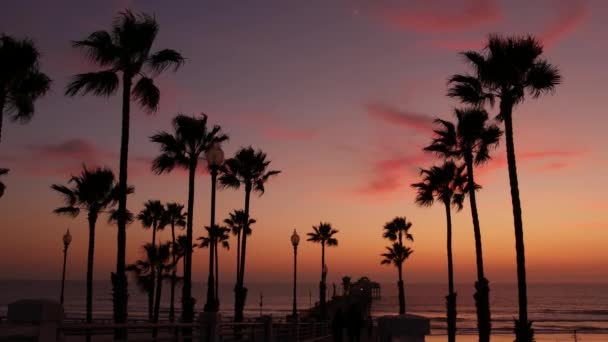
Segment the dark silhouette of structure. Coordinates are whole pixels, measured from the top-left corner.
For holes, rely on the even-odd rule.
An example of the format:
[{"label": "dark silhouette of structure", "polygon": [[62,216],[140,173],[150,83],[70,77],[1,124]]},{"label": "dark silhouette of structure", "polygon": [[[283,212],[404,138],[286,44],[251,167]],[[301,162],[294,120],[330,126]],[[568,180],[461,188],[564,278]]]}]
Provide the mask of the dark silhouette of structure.
[{"label": "dark silhouette of structure", "polygon": [[435,200],[441,201],[445,205],[447,233],[447,238],[448,288],[449,293],[446,297],[448,336],[448,342],[454,342],[456,335],[456,293],[454,290],[453,259],[452,254],[452,232],[451,207],[453,206],[458,210],[462,209],[464,197],[464,188],[466,184],[466,176],[464,173],[464,166],[458,166],[452,161],[445,161],[442,166],[434,166],[429,169],[423,169],[420,171],[423,178],[423,182],[412,184],[417,190],[416,204],[423,206],[431,206]]},{"label": "dark silhouette of structure", "polygon": [[260,150],[254,150],[251,146],[239,149],[236,153],[235,156],[225,161],[220,180],[222,187],[237,189],[244,185],[245,195],[244,217],[243,221],[246,225],[244,234],[241,234],[240,249],[240,268],[237,272],[237,282],[235,288],[235,313],[234,318],[235,322],[242,322],[244,307],[247,295],[247,289],[244,284],[247,233],[249,221],[249,214],[250,196],[252,191],[258,192],[261,196],[265,190],[265,183],[273,176],[278,175],[281,171],[271,170],[267,170],[270,163],[265,153]]},{"label": "dark silhouette of structure", "polygon": [[63,253],[63,260],[62,275],[61,288],[60,299],[60,303],[63,307],[64,301],[65,279],[66,274],[66,270],[67,254],[68,248],[72,240],[72,237],[68,229],[64,235],[63,236],[62,241],[64,246]]},{"label": "dark silhouette of structure", "polygon": [[513,211],[516,248],[519,316],[515,323],[516,342],[531,342],[534,338],[532,322],[528,320],[524,238],[522,214],[517,173],[512,116],[514,106],[524,101],[526,93],[534,98],[553,91],[562,81],[558,68],[542,59],[543,46],[534,36],[519,36],[503,37],[491,34],[482,53],[471,51],[463,53],[473,70],[473,76],[469,74],[456,74],[449,79],[451,86],[447,95],[459,98],[462,102],[478,106],[488,104],[493,105],[497,98],[499,102],[499,111],[497,119],[504,122],[508,170]]}]

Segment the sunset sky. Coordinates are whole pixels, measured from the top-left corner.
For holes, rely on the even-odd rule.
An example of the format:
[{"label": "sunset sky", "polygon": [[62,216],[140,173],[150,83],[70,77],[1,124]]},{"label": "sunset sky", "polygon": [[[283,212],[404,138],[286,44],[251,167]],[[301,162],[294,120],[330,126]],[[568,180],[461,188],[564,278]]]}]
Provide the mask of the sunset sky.
[{"label": "sunset sky", "polygon": [[[606,40],[608,5],[605,1],[524,0],[400,1],[258,1],[64,0],[45,1],[23,0],[3,3],[0,19],[0,33],[35,39],[42,54],[41,67],[54,80],[51,92],[37,103],[36,115],[28,126],[5,122],[0,151],[0,166],[12,169],[3,180],[8,190],[0,202],[0,230],[4,244],[0,250],[1,279],[58,279],[61,268],[61,236],[69,226],[74,238],[69,254],[68,279],[85,279],[87,234],[85,216],[73,219],[51,213],[62,201],[48,186],[64,182],[82,166],[107,165],[117,171],[120,134],[120,98],[63,97],[65,87],[72,74],[95,70],[78,51],[70,47],[70,40],[82,39],[95,30],[109,29],[114,15],[125,8],[154,13],[161,27],[154,49],[174,48],[188,59],[177,73],[166,73],[156,80],[161,92],[160,110],[151,117],[133,105],[130,148],[129,182],[137,188],[127,207],[137,213],[147,199],[187,202],[187,175],[183,170],[156,177],[149,168],[159,149],[148,138],[157,131],[170,129],[170,120],[176,113],[197,114],[204,111],[231,136],[223,147],[229,157],[240,147],[250,145],[268,152],[273,168],[284,172],[269,182],[265,195],[252,198],[251,215],[258,220],[248,244],[247,281],[291,281],[292,251],[289,239],[294,227],[302,236],[320,221],[329,221],[338,231],[339,247],[326,251],[330,283],[342,277],[367,275],[381,281],[395,281],[396,269],[380,265],[380,256],[387,242],[381,239],[381,226],[395,216],[405,216],[413,222],[414,253],[405,265],[408,282],[445,282],[446,272],[444,208],[419,208],[413,203],[415,192],[408,185],[418,180],[417,170],[439,162],[420,150],[430,142],[433,118],[450,118],[457,101],[446,97],[446,78],[467,68],[458,51],[481,48],[488,33],[533,34],[544,42],[546,58],[560,68],[564,81],[555,94],[521,104],[514,113],[516,146],[525,231],[528,277],[531,282],[608,282],[605,266],[608,259],[608,201],[607,197],[608,151],[606,103],[608,47]],[[514,234],[503,140],[492,161],[477,172],[483,189],[477,194],[488,278],[495,282],[515,282]],[[454,218],[455,281],[468,282],[474,278],[474,242],[469,206]],[[98,224],[95,263],[95,279],[108,279],[116,258],[116,230],[103,216]],[[195,236],[200,236],[209,219],[209,176],[201,170],[196,181]],[[320,246],[303,241],[299,249],[299,268],[302,281],[316,281],[320,275]],[[136,261],[150,236],[137,221],[128,228],[127,262]],[[225,189],[218,193],[218,217],[224,219],[233,208],[242,208],[245,193]],[[234,275],[235,249],[219,253],[223,280]],[[205,280],[208,250],[195,251],[194,279]],[[169,240],[169,230],[159,234]]]}]

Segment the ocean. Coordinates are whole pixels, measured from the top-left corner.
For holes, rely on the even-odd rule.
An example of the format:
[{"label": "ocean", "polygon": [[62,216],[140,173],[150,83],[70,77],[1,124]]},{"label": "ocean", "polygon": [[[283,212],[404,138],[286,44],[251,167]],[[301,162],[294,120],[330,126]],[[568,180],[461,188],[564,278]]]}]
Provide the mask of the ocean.
[{"label": "ocean", "polygon": [[[533,320],[536,333],[540,335],[559,336],[572,336],[575,331],[588,338],[579,340],[608,341],[608,284],[529,284],[529,316]],[[406,300],[408,313],[419,314],[431,318],[433,336],[445,334],[445,309],[444,298],[447,291],[443,284],[406,284]],[[263,314],[271,314],[276,317],[283,317],[291,313],[292,299],[292,283],[250,283],[245,315],[251,317]],[[0,316],[6,316],[8,303],[20,299],[40,298],[58,300],[60,289],[60,281],[0,280]],[[508,334],[512,332],[513,320],[517,315],[517,290],[515,284],[491,284],[491,304],[493,323],[493,333],[498,334]],[[456,287],[458,294],[458,334],[471,335],[476,332],[476,320],[472,284],[461,284]],[[85,299],[85,281],[66,281],[65,306],[67,317],[77,319],[84,317]],[[94,285],[94,319],[109,319],[112,315],[111,288],[109,281],[96,281]],[[372,315],[377,316],[395,314],[398,306],[396,284],[382,284],[382,298],[373,302]],[[145,319],[147,314],[147,297],[133,285],[130,289],[129,318]],[[298,288],[298,309],[308,309],[318,299],[318,283],[299,283]],[[232,316],[233,299],[232,284],[220,285],[220,311],[226,316]],[[206,291],[206,283],[195,283],[193,288],[198,312],[202,307]],[[169,303],[169,284],[163,287],[163,299],[161,315],[166,317]],[[176,308],[180,307],[181,290],[176,290]],[[332,284],[328,284],[328,298],[333,294]],[[337,284],[337,293],[341,294],[341,286]]]}]

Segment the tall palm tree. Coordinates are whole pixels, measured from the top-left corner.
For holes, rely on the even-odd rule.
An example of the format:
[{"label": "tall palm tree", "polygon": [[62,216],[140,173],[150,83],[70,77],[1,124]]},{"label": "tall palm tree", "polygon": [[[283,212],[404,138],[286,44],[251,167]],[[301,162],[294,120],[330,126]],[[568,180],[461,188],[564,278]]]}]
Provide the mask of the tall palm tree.
[{"label": "tall palm tree", "polygon": [[464,199],[464,193],[466,185],[466,175],[464,175],[464,166],[458,166],[452,161],[445,161],[442,166],[434,166],[429,169],[422,169],[420,173],[423,179],[422,181],[411,185],[417,189],[416,203],[421,206],[431,206],[437,200],[444,204],[446,216],[447,236],[448,287],[449,292],[446,298],[448,333],[448,342],[454,342],[456,333],[456,293],[454,289],[453,261],[452,252],[452,232],[451,207],[453,206],[458,210],[462,209],[462,203]]},{"label": "tall palm tree", "polygon": [[[4,194],[6,187],[4,183],[0,181],[0,196],[1,198]],[[8,174],[9,170],[4,168],[0,168],[0,176],[4,176],[4,175]]]},{"label": "tall palm tree", "polygon": [[248,221],[244,211],[235,209],[233,212],[229,213],[229,217],[224,220],[224,222],[226,225],[237,238],[236,245],[237,243],[237,256],[236,260],[237,280],[240,279],[239,271],[240,269],[240,253],[241,237],[241,233],[243,229],[247,229],[246,233],[249,237],[252,232],[251,226],[256,223],[256,220],[250,217],[249,217]]},{"label": "tall palm tree", "polygon": [[[164,220],[165,224],[171,226],[171,249],[172,261],[174,265],[177,265],[178,259],[176,244],[175,227],[179,227],[183,229],[186,225],[186,214],[184,211],[184,205],[177,203],[166,203],[164,213],[165,213]],[[170,304],[169,311],[169,318],[172,323],[174,321],[175,313],[175,308],[174,304],[175,296],[175,288],[177,281],[177,275],[176,273],[177,267],[174,267],[172,271],[171,278]]]},{"label": "tall palm tree", "polygon": [[0,142],[2,137],[3,117],[5,113],[8,114],[12,121],[18,121],[26,124],[31,119],[35,112],[34,103],[37,99],[45,95],[49,89],[51,84],[50,78],[39,70],[39,61],[40,55],[33,41],[27,39],[19,40],[1,33],[0,38]]},{"label": "tall palm tree", "polygon": [[[152,79],[172,66],[174,72],[183,64],[184,60],[180,53],[170,49],[163,49],[156,52],[150,51],[159,29],[156,19],[149,15],[125,10],[116,17],[110,31],[101,30],[93,32],[83,40],[73,42],[73,46],[82,50],[87,57],[103,70],[88,73],[76,74],[64,92],[69,96],[91,93],[95,95],[107,97],[116,93],[122,81],[122,120],[119,169],[119,186],[121,190],[118,207],[117,260],[116,272],[112,276],[114,308],[114,319],[116,323],[125,323],[127,318],[127,307],[128,295],[125,271],[126,261],[126,245],[127,203],[126,191],[127,187],[128,154],[131,99],[137,101],[142,108],[151,113],[157,110],[160,98],[160,92]],[[123,338],[126,331],[117,329],[116,338]]]},{"label": "tall palm tree", "polygon": [[[82,210],[87,211],[87,217],[89,229],[89,238],[87,264],[86,319],[88,323],[92,322],[93,275],[95,240],[95,231],[97,219],[101,213],[108,212],[116,205],[119,195],[118,186],[116,183],[114,174],[109,168],[97,168],[90,170],[84,166],[80,175],[71,177],[68,182],[68,186],[55,184],[50,187],[61,194],[65,205],[54,210],[55,214],[69,215],[76,218]],[[133,192],[132,187],[127,190]]]},{"label": "tall palm tree", "polygon": [[[502,132],[496,125],[488,123],[488,113],[482,108],[455,109],[456,125],[449,121],[438,119],[434,121],[441,127],[435,130],[435,136],[431,144],[424,149],[436,153],[445,158],[451,158],[462,159],[466,167],[467,184],[476,184],[474,178],[474,166],[483,164],[490,159],[490,150],[497,146]],[[489,282],[485,276],[483,261],[481,231],[477,208],[475,187],[468,187],[468,192],[474,231],[477,272],[477,281],[475,285],[476,292],[474,296],[477,311],[479,339],[480,342],[489,342],[491,332],[491,316],[489,296]]]},{"label": "tall palm tree", "polygon": [[[158,200],[150,200],[144,203],[144,207],[137,216],[137,219],[141,222],[144,229],[152,229],[152,238],[151,245],[154,249],[156,245],[156,232],[164,227],[164,205]],[[150,303],[153,303],[155,296],[155,291],[158,291],[153,284],[151,291],[148,291],[148,299]],[[149,320],[152,321],[153,313],[151,304],[149,307]],[[155,272],[156,268],[151,268],[151,278],[156,280]]]},{"label": "tall palm tree", "polygon": [[200,248],[207,248],[211,246],[211,242],[213,242],[214,246],[213,256],[215,260],[213,262],[215,269],[214,268],[215,275],[214,279],[215,283],[215,289],[214,294],[217,307],[219,310],[219,257],[218,252],[219,248],[216,246],[221,245],[225,249],[230,250],[229,238],[230,238],[229,234],[231,229],[221,226],[216,225],[214,229],[210,229],[209,227],[204,227],[208,232],[208,236],[205,236],[197,238],[202,242],[199,245]]},{"label": "tall palm tree", "polygon": [[[150,243],[144,245],[144,258],[135,262],[127,267],[128,270],[133,272],[136,276],[137,281],[141,288],[148,293],[155,293],[153,302],[149,300],[149,311],[154,312],[150,320],[153,323],[157,323],[159,318],[160,307],[162,292],[162,282],[170,273],[174,267],[171,257],[171,246],[169,241],[156,246]],[[153,335],[155,338],[157,332],[156,329],[153,329]]]},{"label": "tall palm tree", "polygon": [[[407,240],[413,241],[413,236],[409,233],[412,223],[407,221],[406,217],[396,217],[391,221],[386,223],[383,228],[383,237],[394,242],[394,247],[386,247],[394,258],[389,258],[384,254],[382,255],[386,257],[382,264],[388,264],[393,263],[398,269],[399,280],[398,281],[399,305],[399,314],[403,315],[406,311],[405,298],[405,293],[402,274],[402,266],[403,262],[409,255],[409,248],[406,248],[403,243],[403,236],[405,236]],[[399,249],[395,249],[397,245],[400,246]],[[388,263],[384,261],[389,260]]]},{"label": "tall palm tree", "polygon": [[332,247],[338,245],[338,240],[333,236],[339,232],[339,231],[333,228],[330,223],[324,222],[320,222],[319,226],[313,226],[313,232],[307,233],[308,237],[307,241],[321,244],[322,252],[321,264],[322,268],[321,279],[319,287],[320,293],[320,303],[321,317],[326,319],[326,284],[327,268],[325,262],[325,247]]},{"label": "tall palm tree", "polygon": [[173,133],[165,132],[160,132],[152,136],[149,140],[159,144],[161,152],[153,162],[152,169],[156,174],[167,173],[178,167],[189,170],[186,231],[187,241],[186,246],[187,250],[184,259],[184,282],[182,288],[182,321],[191,323],[194,315],[194,299],[192,295],[192,263],[193,219],[195,187],[195,176],[199,161],[204,153],[208,149],[215,143],[227,140],[228,136],[223,133],[220,126],[215,125],[211,128],[207,126],[207,115],[202,114],[198,117],[179,114],[172,119]]},{"label": "tall palm tree", "polygon": [[384,258],[380,263],[389,265],[392,264],[396,266],[398,270],[398,277],[399,302],[400,306],[399,311],[400,316],[405,314],[405,295],[403,282],[403,278],[402,267],[405,260],[410,256],[413,251],[409,248],[398,242],[394,242],[392,247],[386,247],[387,252],[380,255]]},{"label": "tall palm tree", "polygon": [[[250,196],[252,191],[258,192],[261,197],[265,190],[265,184],[271,177],[280,173],[280,171],[272,170],[267,170],[270,163],[265,153],[260,150],[255,150],[251,146],[239,149],[236,153],[235,156],[226,160],[221,170],[220,184],[224,187],[238,189],[243,185],[245,189],[245,198],[244,213],[246,225],[243,231],[247,232],[249,228],[249,214]],[[241,235],[240,254],[240,268],[237,272],[237,283],[235,287],[235,321],[240,323],[243,319],[243,314],[247,293],[247,289],[244,285],[246,253],[247,233]]]},{"label": "tall palm tree", "polygon": [[562,80],[559,69],[542,58],[543,46],[534,36],[521,36],[505,37],[491,34],[483,52],[467,51],[462,53],[466,60],[473,70],[473,74],[458,74],[451,77],[448,95],[470,104],[481,106],[487,103],[493,105],[496,99],[500,101],[497,119],[504,122],[505,128],[507,159],[515,230],[518,289],[519,316],[515,326],[516,338],[517,342],[528,342],[533,340],[532,323],[528,320],[527,299],[527,287],[525,265],[525,255],[522,214],[518,183],[512,116],[514,107],[524,101],[526,94],[536,99],[543,95],[554,91]]}]

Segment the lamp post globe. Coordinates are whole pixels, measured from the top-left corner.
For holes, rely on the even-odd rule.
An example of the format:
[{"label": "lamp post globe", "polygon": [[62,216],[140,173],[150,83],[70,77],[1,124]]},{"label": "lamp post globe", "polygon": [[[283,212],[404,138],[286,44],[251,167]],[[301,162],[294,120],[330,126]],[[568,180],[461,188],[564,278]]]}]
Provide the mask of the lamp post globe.
[{"label": "lamp post globe", "polygon": [[63,236],[63,242],[65,247],[67,248],[71,242],[72,240],[72,236],[68,228],[66,232]]},{"label": "lamp post globe", "polygon": [[205,153],[205,157],[210,168],[218,167],[222,165],[225,159],[224,152],[221,147],[220,143],[215,142],[211,146]]}]

